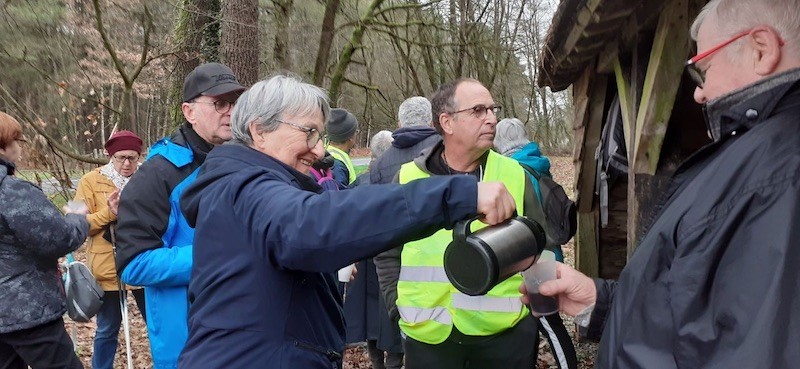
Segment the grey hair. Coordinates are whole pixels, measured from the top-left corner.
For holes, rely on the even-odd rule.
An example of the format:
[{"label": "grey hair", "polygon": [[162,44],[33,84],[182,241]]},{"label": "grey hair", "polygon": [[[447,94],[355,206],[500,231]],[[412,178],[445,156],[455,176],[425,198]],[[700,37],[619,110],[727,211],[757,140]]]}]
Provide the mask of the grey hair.
[{"label": "grey hair", "polygon": [[410,127],[421,126],[430,127],[432,120],[432,108],[431,103],[427,98],[420,96],[415,96],[405,100],[399,107],[398,112],[398,119],[399,127]]},{"label": "grey hair", "polygon": [[506,118],[497,123],[495,137],[493,143],[497,152],[505,156],[510,156],[522,147],[530,142],[527,131],[524,124],[518,118]]},{"label": "grey hair", "polygon": [[372,158],[375,159],[381,156],[390,148],[393,141],[392,132],[386,130],[382,130],[375,134],[372,138],[370,142],[370,146],[371,154]]},{"label": "grey hair", "polygon": [[303,82],[297,77],[293,75],[276,75],[255,84],[240,96],[232,112],[231,119],[231,128],[233,140],[248,145],[252,145],[253,141],[249,128],[250,123],[256,124],[259,132],[272,132],[278,128],[280,119],[287,115],[306,115],[321,112],[323,116],[323,124],[329,120],[330,110],[327,94],[324,90],[316,86]]},{"label": "grey hair", "polygon": [[[797,55],[798,34],[800,36],[800,0],[711,0],[702,9],[691,26],[690,33],[692,39],[696,40],[701,26],[710,14],[716,16],[717,24],[717,36],[722,39],[732,36],[736,33],[760,25],[766,25],[775,29],[785,43],[785,48],[791,48],[791,52]],[[741,44],[738,39],[736,43],[726,50],[726,55],[734,61],[737,55]]]}]

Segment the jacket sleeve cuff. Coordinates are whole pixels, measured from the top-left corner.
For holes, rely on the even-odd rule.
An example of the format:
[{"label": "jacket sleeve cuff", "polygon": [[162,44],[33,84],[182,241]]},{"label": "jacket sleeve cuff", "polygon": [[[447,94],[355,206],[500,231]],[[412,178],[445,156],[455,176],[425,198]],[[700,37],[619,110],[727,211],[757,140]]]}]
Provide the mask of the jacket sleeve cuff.
[{"label": "jacket sleeve cuff", "polygon": [[588,326],[584,327],[579,326],[579,333],[582,338],[593,341],[599,341],[602,335],[608,315],[610,311],[612,304],[617,282],[609,280],[599,279],[594,279],[597,294],[594,307],[592,311]]}]

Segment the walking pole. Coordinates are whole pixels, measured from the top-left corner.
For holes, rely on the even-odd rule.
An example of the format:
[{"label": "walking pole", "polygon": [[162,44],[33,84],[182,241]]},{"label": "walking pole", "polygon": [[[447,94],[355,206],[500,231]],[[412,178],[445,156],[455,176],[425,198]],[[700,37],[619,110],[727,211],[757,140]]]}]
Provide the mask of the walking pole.
[{"label": "walking pole", "polygon": [[[121,313],[125,339],[126,343],[127,369],[133,369],[132,360],[130,333],[127,304],[126,305],[127,295],[123,285],[118,274],[117,277],[117,281]],[[112,244],[112,248],[116,259],[116,248],[115,229],[113,224],[109,227]]]}]

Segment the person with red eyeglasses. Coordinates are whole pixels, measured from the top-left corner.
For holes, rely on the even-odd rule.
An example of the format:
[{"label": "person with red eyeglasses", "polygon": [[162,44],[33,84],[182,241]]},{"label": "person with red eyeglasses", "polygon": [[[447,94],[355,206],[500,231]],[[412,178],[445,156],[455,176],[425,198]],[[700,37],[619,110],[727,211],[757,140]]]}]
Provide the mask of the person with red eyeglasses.
[{"label": "person with red eyeglasses", "polygon": [[[676,170],[663,207],[617,281],[592,279],[561,263],[558,267],[558,279],[541,284],[540,294],[559,297],[561,312],[574,316],[582,337],[601,340],[595,368],[796,368],[800,362],[800,294],[796,293],[800,282],[800,93],[800,0],[711,0],[701,11],[690,30],[700,52],[686,63],[695,84],[694,100],[703,105],[712,142],[697,152]],[[522,302],[528,302],[522,285]]]}]

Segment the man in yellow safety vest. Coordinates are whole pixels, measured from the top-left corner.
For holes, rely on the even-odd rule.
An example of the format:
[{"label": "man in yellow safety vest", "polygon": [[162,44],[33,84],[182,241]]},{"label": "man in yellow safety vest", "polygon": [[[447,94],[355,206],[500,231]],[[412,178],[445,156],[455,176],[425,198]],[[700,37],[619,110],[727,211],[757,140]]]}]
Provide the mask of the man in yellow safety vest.
[{"label": "man in yellow safety vest", "polygon": [[[430,237],[409,243],[384,253],[375,258],[382,290],[392,317],[397,320],[405,337],[406,369],[443,369],[480,368],[529,369],[535,367],[538,336],[536,323],[525,306],[518,300],[521,277],[516,275],[497,285],[484,296],[469,296],[461,293],[448,281],[443,266],[443,252],[452,239],[452,230],[441,229]],[[527,214],[540,205],[535,199],[533,185],[517,162],[491,150],[501,107],[495,103],[488,89],[477,80],[462,78],[440,86],[431,99],[434,126],[442,135],[443,141],[424,151],[417,159],[402,166],[396,180],[403,183],[436,175],[469,175],[477,177],[479,181],[502,181],[515,200],[518,213]],[[472,222],[480,228],[485,224]]]}]

